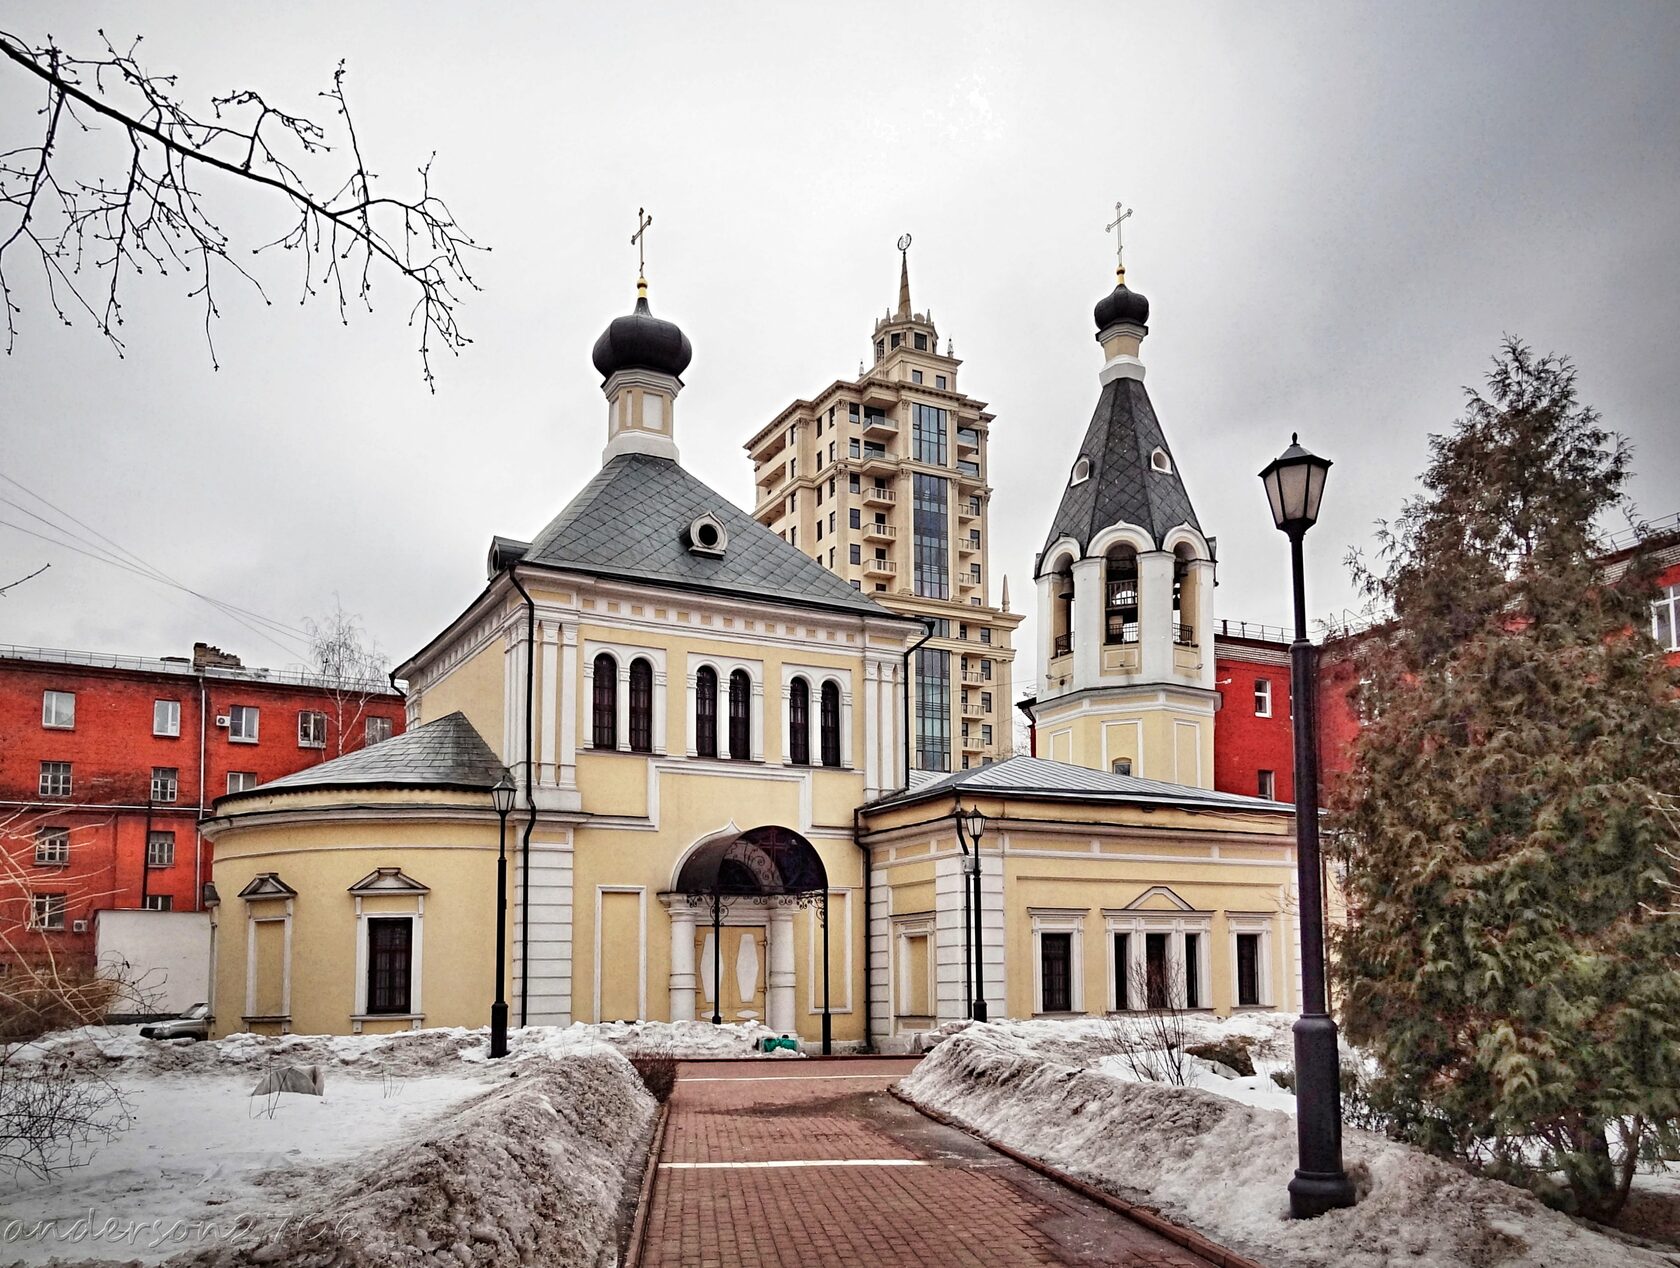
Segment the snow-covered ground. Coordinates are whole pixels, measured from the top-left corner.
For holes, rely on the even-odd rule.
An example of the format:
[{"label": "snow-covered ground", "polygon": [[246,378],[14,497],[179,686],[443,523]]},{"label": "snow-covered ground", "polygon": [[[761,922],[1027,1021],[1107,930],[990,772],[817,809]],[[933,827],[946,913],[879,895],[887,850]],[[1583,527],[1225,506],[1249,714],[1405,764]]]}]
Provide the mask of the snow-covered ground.
[{"label": "snow-covered ground", "polygon": [[[511,1032],[509,1060],[489,1062],[486,1031],[455,1029],[351,1037],[235,1035],[209,1044],[141,1040],[135,1027],[92,1027],[60,1033],[9,1054],[14,1063],[59,1062],[107,1079],[121,1090],[131,1120],[128,1129],[92,1151],[84,1165],[45,1177],[0,1175],[0,1264],[127,1260],[184,1265],[299,1262],[314,1252],[344,1252],[355,1264],[532,1262],[592,1265],[614,1235],[623,1180],[655,1107],[624,1055],[649,1052],[685,1057],[748,1056],[768,1030],[753,1024],[718,1027],[696,1022],[533,1028]],[[311,1065],[323,1070],[326,1095],[251,1096],[262,1075],[278,1067]]]},{"label": "snow-covered ground", "polygon": [[1109,1022],[1012,1022],[968,1027],[948,1037],[900,1086],[911,1099],[1092,1183],[1147,1205],[1275,1268],[1384,1268],[1401,1263],[1417,1268],[1495,1265],[1510,1268],[1672,1268],[1673,1259],[1600,1232],[1545,1207],[1522,1190],[1470,1175],[1416,1149],[1353,1129],[1344,1133],[1344,1154],[1361,1196],[1357,1206],[1302,1223],[1288,1219],[1286,1186],[1296,1162],[1295,1124],[1284,1093],[1259,1069],[1287,1053],[1289,1018],[1251,1015],[1225,1022],[1193,1018],[1195,1044],[1238,1034],[1249,1040],[1258,1071],[1253,1079],[1231,1080],[1199,1068],[1191,1088],[1135,1081],[1113,1054]]}]

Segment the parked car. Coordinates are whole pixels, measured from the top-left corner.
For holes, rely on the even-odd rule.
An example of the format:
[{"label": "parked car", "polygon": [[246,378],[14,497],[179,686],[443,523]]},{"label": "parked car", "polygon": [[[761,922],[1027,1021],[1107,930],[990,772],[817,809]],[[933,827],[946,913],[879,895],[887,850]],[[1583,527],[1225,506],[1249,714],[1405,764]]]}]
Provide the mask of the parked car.
[{"label": "parked car", "polygon": [[197,1003],[177,1017],[144,1025],[140,1029],[140,1036],[151,1039],[181,1039],[204,1040],[208,1038],[210,1016],[208,1003]]}]

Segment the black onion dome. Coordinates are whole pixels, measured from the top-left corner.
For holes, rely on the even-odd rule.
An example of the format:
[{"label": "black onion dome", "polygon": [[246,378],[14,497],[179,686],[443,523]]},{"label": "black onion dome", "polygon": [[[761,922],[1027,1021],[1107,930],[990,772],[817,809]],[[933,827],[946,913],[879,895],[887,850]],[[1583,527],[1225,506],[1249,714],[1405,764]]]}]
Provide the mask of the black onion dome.
[{"label": "black onion dome", "polygon": [[678,376],[688,367],[692,358],[692,346],[677,324],[653,317],[645,294],[638,298],[634,313],[614,319],[595,343],[592,354],[593,365],[605,380],[620,370],[635,368]]},{"label": "black onion dome", "polygon": [[1098,302],[1094,310],[1094,319],[1099,332],[1117,323],[1124,322],[1140,325],[1147,325],[1149,310],[1148,300],[1141,294],[1131,290],[1121,281],[1111,293]]}]

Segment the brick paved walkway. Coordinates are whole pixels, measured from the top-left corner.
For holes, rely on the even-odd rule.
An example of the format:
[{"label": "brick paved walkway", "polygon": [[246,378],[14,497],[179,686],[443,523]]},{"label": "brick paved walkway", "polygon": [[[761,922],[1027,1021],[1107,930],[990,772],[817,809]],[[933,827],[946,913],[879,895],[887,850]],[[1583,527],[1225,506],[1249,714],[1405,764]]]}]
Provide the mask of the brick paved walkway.
[{"label": "brick paved walkway", "polygon": [[1209,1262],[1002,1156],[962,1132],[932,1123],[884,1090],[911,1069],[910,1061],[884,1059],[828,1062],[685,1063],[673,1097],[649,1214],[643,1264],[648,1268],[770,1268],[777,1265],[857,1265],[869,1268],[1000,1268],[1036,1264],[1149,1266],[1153,1268],[1207,1268]]}]

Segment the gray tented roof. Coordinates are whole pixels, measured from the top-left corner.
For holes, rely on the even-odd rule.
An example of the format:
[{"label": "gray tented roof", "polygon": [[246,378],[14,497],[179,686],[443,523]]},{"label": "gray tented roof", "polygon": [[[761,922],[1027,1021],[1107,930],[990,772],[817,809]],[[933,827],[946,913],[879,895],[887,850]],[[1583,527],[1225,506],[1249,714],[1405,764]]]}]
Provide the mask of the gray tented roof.
[{"label": "gray tented roof", "polygon": [[462,712],[455,712],[384,741],[231,796],[263,796],[278,792],[355,787],[391,787],[489,789],[499,780],[504,766]]},{"label": "gray tented roof", "polygon": [[1054,799],[1089,799],[1238,811],[1294,811],[1287,803],[1111,773],[1062,762],[1023,756],[1017,756],[935,778],[873,803],[910,802],[960,795],[964,792],[1032,796]]},{"label": "gray tented roof", "polygon": [[1083,552],[1098,533],[1120,522],[1142,526],[1159,546],[1168,531],[1184,523],[1200,532],[1200,526],[1174,460],[1170,473],[1152,470],[1150,457],[1157,447],[1172,455],[1142,380],[1120,377],[1105,385],[1077,456],[1090,460],[1089,479],[1066,487],[1044,545],[1045,553],[1059,540],[1072,537]]},{"label": "gray tented roof", "polygon": [[[523,562],[594,574],[758,598],[776,602],[825,607],[889,619],[900,619],[757,522],[753,517],[669,459],[641,454],[622,454],[611,458],[560,514],[538,534],[523,557]],[[727,545],[721,556],[694,553],[687,547],[689,525],[704,512],[715,516],[727,531]]]}]

